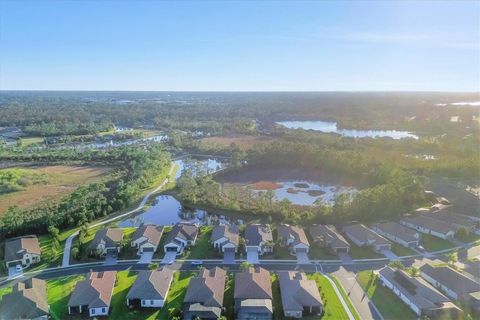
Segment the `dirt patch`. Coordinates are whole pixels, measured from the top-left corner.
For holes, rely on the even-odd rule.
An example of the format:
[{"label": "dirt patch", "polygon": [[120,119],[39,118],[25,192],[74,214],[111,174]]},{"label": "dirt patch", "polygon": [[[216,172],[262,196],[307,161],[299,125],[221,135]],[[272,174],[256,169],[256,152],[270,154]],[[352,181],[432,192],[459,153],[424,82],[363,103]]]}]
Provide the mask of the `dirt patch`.
[{"label": "dirt patch", "polygon": [[288,193],[293,194],[298,194],[299,192],[299,190],[294,188],[288,188],[287,191]]},{"label": "dirt patch", "polygon": [[282,187],[284,185],[275,182],[269,181],[260,181],[250,185],[251,188],[255,190],[274,190]]},{"label": "dirt patch", "polygon": [[57,166],[35,167],[26,169],[45,175],[47,180],[45,184],[39,185],[33,185],[27,186],[24,190],[7,194],[0,196],[0,216],[11,206],[16,205],[21,208],[30,208],[42,203],[60,198],[70,193],[79,186],[88,183],[99,180],[107,174],[112,168],[97,166],[67,166],[59,165]]},{"label": "dirt patch", "polygon": [[221,136],[204,138],[200,140],[202,144],[213,147],[216,146],[230,146],[233,142],[237,145],[243,150],[247,150],[251,149],[255,145],[259,143],[264,143],[269,142],[274,139],[270,137],[260,136],[234,135],[236,136],[227,136],[223,137]]},{"label": "dirt patch", "polygon": [[311,196],[319,196],[325,194],[325,192],[321,190],[309,190],[307,193]]}]

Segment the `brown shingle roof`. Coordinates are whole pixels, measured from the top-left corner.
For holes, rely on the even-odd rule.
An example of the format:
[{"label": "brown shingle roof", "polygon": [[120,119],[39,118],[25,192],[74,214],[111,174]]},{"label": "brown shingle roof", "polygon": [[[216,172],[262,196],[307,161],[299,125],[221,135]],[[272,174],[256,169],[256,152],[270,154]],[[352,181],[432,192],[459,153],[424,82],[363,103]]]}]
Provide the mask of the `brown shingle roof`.
[{"label": "brown shingle roof", "polygon": [[348,237],[352,236],[362,242],[366,242],[373,241],[374,245],[390,244],[392,243],[364,225],[362,224],[351,224],[353,225],[344,226],[343,229]]},{"label": "brown shingle roof", "polygon": [[260,267],[250,267],[246,270],[235,274],[235,280],[234,299],[272,299],[272,289],[270,275],[269,271]]},{"label": "brown shingle roof", "polygon": [[438,232],[444,234],[455,231],[454,227],[448,223],[437,219],[432,218],[422,214],[412,217],[405,217],[401,219],[401,221],[409,223]]},{"label": "brown shingle roof", "polygon": [[322,303],[320,295],[316,282],[313,280],[308,280],[305,273],[296,271],[277,271],[281,291],[282,305],[284,310],[290,310],[303,311],[303,307],[318,306],[322,307]]},{"label": "brown shingle roof", "polygon": [[114,247],[116,246],[122,241],[123,237],[123,230],[119,228],[107,228],[97,231],[96,235],[95,236],[90,245],[90,248],[96,249],[97,247],[100,243],[104,243],[106,248],[107,247]]},{"label": "brown shingle roof", "polygon": [[336,229],[333,225],[314,225],[309,228],[309,232],[312,238],[315,242],[320,241],[323,239],[329,246],[334,248],[338,247],[345,248],[343,247],[350,248],[350,244],[347,241]]},{"label": "brown shingle roof", "polygon": [[91,272],[87,275],[87,279],[78,282],[68,302],[68,306],[73,306],[86,305],[90,308],[105,307],[109,307],[116,278],[116,271],[107,271],[103,272]]},{"label": "brown shingle roof", "polygon": [[233,225],[228,226],[226,225],[220,225],[218,226],[217,226],[213,229],[211,237],[211,241],[213,242],[223,237],[227,238],[229,242],[238,246],[239,242],[239,228]]},{"label": "brown shingle roof", "polygon": [[173,277],[173,273],[169,268],[164,268],[160,270],[148,271],[141,271],[138,276],[128,293],[127,296],[128,299],[137,299],[160,300],[165,300],[167,296]]},{"label": "brown shingle roof", "polygon": [[199,277],[195,277],[190,281],[184,301],[186,303],[199,303],[204,306],[215,307],[222,307],[225,287],[226,271],[220,268],[216,267],[209,270],[204,269]]},{"label": "brown shingle roof", "polygon": [[6,240],[5,245],[5,260],[6,262],[18,260],[22,258],[24,253],[27,252],[27,253],[40,255],[41,251],[37,237],[33,235],[29,236],[26,236],[9,239]]},{"label": "brown shingle roof", "polygon": [[278,226],[277,230],[279,238],[286,240],[290,238],[293,238],[294,240],[292,244],[294,246],[298,244],[304,244],[308,246],[309,246],[309,242],[305,233],[303,229],[297,226],[294,226],[286,224],[282,224]]},{"label": "brown shingle roof", "polygon": [[165,243],[169,243],[173,241],[177,237],[185,240],[186,241],[192,241],[196,238],[198,234],[198,227],[192,224],[178,223],[172,229],[170,233],[169,233]]},{"label": "brown shingle roof", "polygon": [[447,266],[434,267],[428,264],[424,264],[420,269],[421,273],[424,273],[439,283],[445,286],[456,293],[459,296],[469,293],[480,291],[480,284],[457,271]]},{"label": "brown shingle roof", "polygon": [[4,295],[0,304],[0,320],[23,319],[30,319],[48,315],[49,311],[49,307],[47,301],[46,281],[34,278],[30,278],[24,282],[17,283],[13,288],[11,293]]},{"label": "brown shingle roof", "polygon": [[261,242],[273,242],[273,236],[271,230],[269,226],[265,224],[262,225],[258,224],[251,224],[253,225],[248,225],[245,230],[245,237],[246,245],[251,246],[256,246],[260,245]]},{"label": "brown shingle roof", "polygon": [[157,247],[160,241],[160,240],[163,233],[163,226],[149,225],[142,225],[136,229],[132,236],[132,241],[136,241],[140,238],[145,237],[148,239],[145,241]]}]

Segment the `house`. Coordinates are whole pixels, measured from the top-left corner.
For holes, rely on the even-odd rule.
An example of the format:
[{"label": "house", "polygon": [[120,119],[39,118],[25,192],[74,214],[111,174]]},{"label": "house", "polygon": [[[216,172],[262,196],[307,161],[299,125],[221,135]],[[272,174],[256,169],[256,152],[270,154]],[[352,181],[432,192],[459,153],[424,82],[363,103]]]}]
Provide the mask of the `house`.
[{"label": "house", "polygon": [[461,228],[470,233],[475,233],[477,229],[477,225],[478,223],[466,215],[454,213],[446,210],[443,210],[433,213],[432,212],[424,215],[434,219],[440,220],[449,224],[457,231]]},{"label": "house", "polygon": [[137,253],[140,255],[144,252],[156,252],[158,248],[159,243],[163,233],[163,227],[149,224],[150,225],[143,225],[137,228],[133,234],[131,242],[131,246],[138,249]]},{"label": "house", "polygon": [[405,226],[416,230],[422,233],[427,234],[444,239],[452,239],[455,234],[455,228],[451,225],[443,221],[429,217],[424,214],[418,215],[405,217],[400,220],[400,224]]},{"label": "house", "polygon": [[299,227],[286,224],[282,224],[277,227],[278,238],[282,246],[285,246],[289,248],[291,254],[295,255],[299,252],[309,253],[310,245],[306,235],[303,229]]},{"label": "house", "polygon": [[314,242],[318,244],[323,247],[327,247],[332,253],[337,254],[341,252],[348,253],[350,249],[350,245],[347,241],[337,230],[333,225],[312,225],[309,229],[310,235]]},{"label": "house", "polygon": [[77,282],[76,286],[72,293],[67,305],[69,314],[76,313],[84,314],[87,313],[91,317],[108,315],[110,310],[110,304],[116,279],[116,271],[106,271],[102,272],[89,272],[87,275],[85,280]]},{"label": "house", "polygon": [[377,233],[362,224],[352,224],[352,225],[343,226],[343,230],[347,237],[358,246],[361,247],[367,246],[372,248],[376,252],[380,252],[383,250],[391,250],[391,242],[381,236]]},{"label": "house", "polygon": [[424,264],[420,269],[420,275],[428,282],[435,287],[438,288],[453,300],[458,300],[460,299],[465,300],[470,293],[480,292],[480,283],[473,280],[452,268],[445,266],[434,267],[428,264]]},{"label": "house", "polygon": [[216,267],[209,270],[207,269],[203,269],[199,276],[191,279],[183,302],[183,320],[200,319],[217,319],[221,316],[223,303],[226,279],[226,271],[218,267]]},{"label": "house", "polygon": [[164,247],[164,252],[175,252],[178,254],[182,254],[184,250],[187,246],[191,246],[195,244],[198,234],[198,227],[192,224],[178,223],[173,227],[166,240]]},{"label": "house", "polygon": [[254,250],[258,251],[258,254],[261,255],[273,252],[273,237],[272,232],[269,226],[265,224],[253,224],[247,226],[245,230],[245,239],[246,253],[250,250]]},{"label": "house", "polygon": [[6,238],[5,245],[5,253],[4,257],[5,263],[7,268],[20,264],[24,267],[28,267],[32,264],[39,263],[41,260],[41,252],[38,239],[35,235],[28,235],[30,236],[25,236],[7,239]]},{"label": "house", "polygon": [[478,246],[473,246],[467,249],[463,250],[458,253],[458,258],[463,261],[469,260],[470,259],[474,259],[480,257],[480,245],[476,245]]},{"label": "house", "polygon": [[421,238],[419,233],[400,224],[396,222],[383,222],[372,225],[372,229],[382,236],[405,247],[410,248],[418,247],[420,243]]},{"label": "house", "polygon": [[282,304],[285,317],[301,318],[307,315],[321,315],[323,306],[320,294],[316,282],[313,280],[308,280],[304,272],[294,271],[278,271],[278,276],[280,288]]},{"label": "house", "polygon": [[219,225],[214,228],[212,232],[211,239],[212,245],[213,243],[214,248],[222,252],[228,250],[236,252],[239,244],[239,230],[237,226],[233,225]]},{"label": "house", "polygon": [[0,320],[23,319],[49,319],[49,306],[47,302],[47,287],[45,281],[35,278],[31,278],[23,282],[19,282],[14,285],[11,293],[4,295],[0,303]]},{"label": "house", "polygon": [[236,319],[241,320],[268,320],[272,319],[273,312],[272,299],[273,299],[272,292],[271,280],[269,271],[260,267],[251,267],[241,272],[235,273],[234,295]]},{"label": "house", "polygon": [[108,253],[117,255],[120,251],[121,247],[121,242],[123,239],[123,230],[119,228],[106,228],[98,231],[89,246],[91,255],[104,256]]},{"label": "house", "polygon": [[404,271],[387,266],[379,271],[379,278],[383,286],[392,290],[394,294],[398,296],[412,310],[420,317],[426,316],[432,319],[439,318],[446,318],[459,319],[464,313],[445,296],[424,280],[418,277],[413,277]]},{"label": "house", "polygon": [[140,271],[135,281],[127,294],[126,301],[127,306],[135,308],[160,308],[164,306],[173,278],[173,272],[167,268],[163,268],[159,270],[147,271]]}]

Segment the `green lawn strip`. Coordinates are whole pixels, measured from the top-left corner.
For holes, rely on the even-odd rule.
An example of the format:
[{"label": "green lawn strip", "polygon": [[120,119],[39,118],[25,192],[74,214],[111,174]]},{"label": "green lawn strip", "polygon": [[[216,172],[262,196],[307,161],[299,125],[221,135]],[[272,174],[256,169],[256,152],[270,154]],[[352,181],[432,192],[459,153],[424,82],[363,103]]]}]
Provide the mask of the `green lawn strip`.
[{"label": "green lawn strip", "polygon": [[479,239],[480,241],[480,235],[478,235],[474,233],[470,232],[471,233],[468,233],[464,236],[456,235],[456,238],[462,242],[466,243],[470,243],[474,242],[476,243]]},{"label": "green lawn strip", "polygon": [[[341,302],[339,298],[336,294],[333,287],[327,279],[322,275],[317,273],[306,276],[310,279],[315,280],[319,289],[322,299],[324,306],[324,315],[321,317],[322,320],[328,319],[335,320],[345,319],[349,319],[348,315]],[[305,317],[302,319],[308,319],[312,320],[321,318],[320,317],[315,316],[311,316],[309,317]]]},{"label": "green lawn strip", "polygon": [[184,259],[209,259],[207,258],[216,259],[221,259],[222,255],[218,254],[214,249],[210,242],[210,240],[213,228],[212,226],[201,226],[198,235],[195,245],[186,249],[182,257]]},{"label": "green lawn strip", "polygon": [[455,244],[449,241],[437,237],[431,236],[433,235],[422,234],[422,240],[421,242],[423,247],[428,251],[438,251],[452,248],[456,246]]},{"label": "green lawn strip", "polygon": [[11,292],[12,290],[12,286],[10,286],[6,287],[0,288],[0,301],[1,301],[3,296]]},{"label": "green lawn strip", "polygon": [[315,244],[311,246],[308,254],[310,259],[317,260],[339,260],[338,256],[335,255],[331,253],[328,249],[324,247],[320,247],[319,245]]},{"label": "green lawn strip", "polygon": [[377,276],[371,271],[362,271],[357,274],[357,281],[366,293],[366,294],[373,302],[385,319],[394,320],[399,320],[418,319],[417,315],[397,296],[389,289],[380,284]]},{"label": "green lawn strip", "polygon": [[293,260],[297,258],[289,253],[289,249],[286,247],[278,245],[280,244],[275,244],[273,249],[273,253],[267,255],[262,259],[276,259]]},{"label": "green lawn strip", "polygon": [[170,288],[165,305],[160,311],[158,315],[157,319],[169,319],[169,309],[173,308],[178,310],[182,310],[181,309],[185,294],[191,278],[197,275],[196,273],[192,272],[176,272],[174,275],[174,279]]},{"label": "green lawn strip", "polygon": [[346,302],[350,310],[350,311],[354,317],[354,318],[359,320],[361,319],[359,314],[357,312],[351,301],[344,288],[335,276],[330,275],[330,277],[334,282],[337,286],[342,296]]},{"label": "green lawn strip", "polygon": [[232,273],[227,273],[227,277],[224,295],[224,300],[223,305],[225,308],[225,316],[229,319],[234,319],[235,312],[234,307],[235,303],[234,298],[234,277]]},{"label": "green lawn strip", "polygon": [[22,146],[29,146],[29,145],[42,143],[44,142],[44,138],[42,137],[23,137],[22,136],[21,141]]},{"label": "green lawn strip", "polygon": [[400,256],[405,256],[416,255],[417,253],[412,250],[401,245],[396,243],[392,243],[392,251],[395,255]]},{"label": "green lawn strip", "polygon": [[351,244],[350,253],[349,251],[350,256],[354,259],[368,259],[379,258],[383,258],[385,257],[381,254],[375,252],[369,247],[359,247],[354,244]]},{"label": "green lawn strip", "polygon": [[154,254],[153,259],[162,259],[165,254],[164,247],[165,243],[169,233],[172,229],[172,226],[165,226],[163,230],[163,233],[157,250]]},{"label": "green lawn strip", "polygon": [[118,254],[118,259],[121,260],[128,260],[139,259],[139,257],[137,254],[138,249],[136,248],[132,248],[131,245],[132,236],[136,229],[135,227],[129,227],[125,228],[122,228],[124,232],[124,239],[123,241],[124,245],[121,249],[119,256]]},{"label": "green lawn strip", "polygon": [[271,275],[272,288],[273,300],[273,319],[277,320],[281,320],[285,319],[283,311],[283,309],[281,297],[280,286],[277,274],[273,273]]},{"label": "green lawn strip", "polygon": [[68,313],[68,309],[67,304],[70,297],[71,293],[75,287],[76,283],[84,279],[84,275],[76,275],[74,276],[63,277],[49,280],[48,279],[47,284],[48,302],[50,306],[50,313],[53,319],[58,320],[62,320],[66,318]]}]

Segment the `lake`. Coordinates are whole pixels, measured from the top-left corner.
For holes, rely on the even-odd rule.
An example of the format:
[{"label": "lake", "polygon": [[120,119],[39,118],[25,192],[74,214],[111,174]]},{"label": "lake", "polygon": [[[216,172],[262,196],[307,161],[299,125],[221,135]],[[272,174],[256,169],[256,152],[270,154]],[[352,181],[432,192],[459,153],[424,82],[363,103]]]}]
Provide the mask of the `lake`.
[{"label": "lake", "polygon": [[173,161],[179,166],[175,176],[175,180],[179,178],[184,170],[189,169],[195,174],[201,171],[207,173],[212,173],[224,167],[225,163],[215,158],[206,156],[202,157],[196,156],[198,157],[187,157]]},{"label": "lake", "polygon": [[281,121],[276,123],[290,129],[300,129],[317,131],[325,133],[335,133],[346,137],[361,138],[379,138],[388,137],[394,139],[398,139],[409,138],[418,139],[418,136],[407,131],[387,130],[368,130],[346,129],[339,129],[336,122],[322,121]]}]

